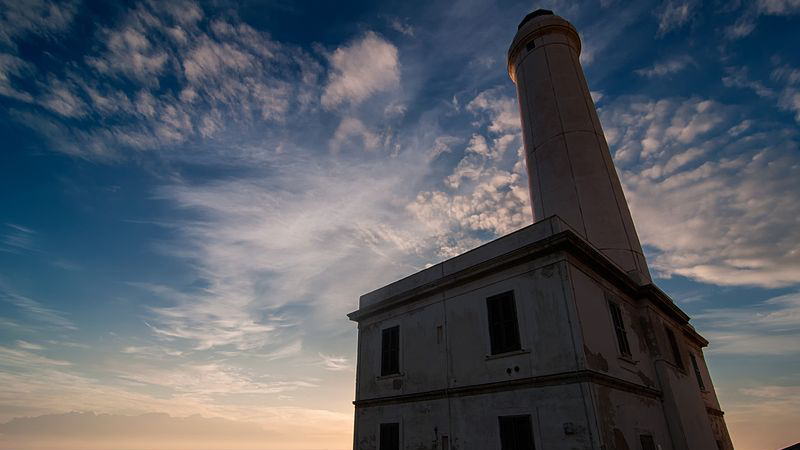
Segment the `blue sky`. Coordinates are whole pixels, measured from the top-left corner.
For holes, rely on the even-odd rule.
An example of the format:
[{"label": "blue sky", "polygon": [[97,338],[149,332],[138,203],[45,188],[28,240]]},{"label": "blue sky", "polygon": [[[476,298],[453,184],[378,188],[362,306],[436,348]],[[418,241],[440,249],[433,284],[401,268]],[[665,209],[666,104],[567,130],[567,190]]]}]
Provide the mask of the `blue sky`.
[{"label": "blue sky", "polygon": [[[800,58],[795,48],[800,4],[797,0],[621,2],[317,2],[0,2],[0,413],[0,446],[19,448],[57,442],[65,449],[75,439],[111,448],[91,431],[112,425],[121,434],[151,422],[172,430],[180,420],[197,420],[222,442],[242,448],[350,448],[356,331],[344,315],[356,308],[358,295],[531,223],[514,86],[506,73],[505,54],[522,16],[545,6],[573,22],[583,37],[582,62],[656,282],[693,318],[692,322],[712,343],[706,355],[737,449],[775,448],[800,440],[793,425],[800,421],[800,165]],[[44,421],[85,424],[73,435],[29,433]],[[167,432],[139,446],[177,449],[183,442]]]}]

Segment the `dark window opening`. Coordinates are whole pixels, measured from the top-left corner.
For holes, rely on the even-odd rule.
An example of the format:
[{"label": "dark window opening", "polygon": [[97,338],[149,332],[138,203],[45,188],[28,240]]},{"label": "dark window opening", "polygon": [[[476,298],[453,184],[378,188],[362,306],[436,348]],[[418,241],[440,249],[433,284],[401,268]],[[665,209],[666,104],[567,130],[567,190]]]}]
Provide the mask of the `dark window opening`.
[{"label": "dark window opening", "polygon": [[396,374],[399,374],[399,326],[395,326],[395,327],[384,329],[382,333],[382,347],[381,370],[381,376]]},{"label": "dark window opening", "polygon": [[513,290],[505,293],[487,298],[487,303],[491,350],[491,354],[498,354],[521,349],[520,345],[519,332],[515,302]]},{"label": "dark window opening", "polygon": [[684,369],[684,364],[679,350],[677,341],[674,332],[670,328],[665,326],[666,333],[668,338],[673,355],[674,361],[679,368]]},{"label": "dark window opening", "polygon": [[442,450],[449,450],[449,437],[445,435],[443,436],[442,437],[442,447],[441,445]]},{"label": "dark window opening", "polygon": [[697,380],[700,388],[701,390],[705,390],[705,388],[701,373],[695,357],[693,353],[689,353],[690,358],[695,374]]},{"label": "dark window opening", "polygon": [[640,438],[641,450],[656,450],[656,449],[653,437],[650,435],[640,435]]},{"label": "dark window opening", "polygon": [[399,450],[400,446],[399,437],[399,423],[384,423],[380,425],[379,450]]},{"label": "dark window opening", "polygon": [[499,417],[499,423],[501,443],[501,450],[535,450],[532,431],[530,415],[521,415],[519,416],[503,416]]},{"label": "dark window opening", "polygon": [[630,348],[620,306],[616,303],[609,301],[609,306],[620,353],[624,355],[631,355]]}]

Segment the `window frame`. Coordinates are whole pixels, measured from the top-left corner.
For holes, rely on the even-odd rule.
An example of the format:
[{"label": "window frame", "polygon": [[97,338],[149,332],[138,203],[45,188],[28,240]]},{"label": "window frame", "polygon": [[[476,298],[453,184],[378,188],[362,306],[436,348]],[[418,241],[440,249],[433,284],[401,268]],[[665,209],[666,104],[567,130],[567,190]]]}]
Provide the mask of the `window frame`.
[{"label": "window frame", "polygon": [[[516,414],[518,415],[498,416],[498,431],[500,443],[500,450],[536,450],[535,439],[531,414]],[[508,442],[504,442],[508,436],[504,434],[504,425],[514,427],[513,437],[514,443],[518,446],[510,447]],[[525,439],[529,441],[529,447],[519,447],[525,442],[517,442],[521,434],[518,425],[524,422],[526,430],[522,430],[522,432],[527,431]]]},{"label": "window frame", "polygon": [[[401,446],[400,438],[401,440],[400,426],[400,422],[388,422],[386,423],[380,423],[379,427],[378,446],[378,450],[400,450]],[[384,445],[384,439],[390,429],[396,435],[396,439],[393,443],[389,443],[385,449]]]},{"label": "window frame", "polygon": [[685,365],[682,358],[677,338],[673,330],[669,326],[665,324],[664,328],[666,333],[668,342],[672,352],[673,360],[676,366],[682,370],[685,370]]},{"label": "window frame", "polygon": [[498,355],[522,350],[519,322],[519,315],[516,304],[514,290],[510,290],[486,298],[487,316],[489,339],[489,349],[491,355]]},{"label": "window frame", "polygon": [[656,450],[656,446],[655,441],[653,435],[649,434],[640,434],[639,436],[640,446],[642,450]]},{"label": "window frame", "polygon": [[[400,374],[400,325],[384,328],[381,332],[381,359],[380,376],[388,376]],[[395,341],[387,343],[387,334],[389,338]],[[390,335],[394,332],[394,336]]]},{"label": "window frame", "polygon": [[621,355],[629,357],[632,356],[630,345],[628,338],[621,306],[618,302],[608,299],[607,301],[612,321],[612,325],[616,338],[618,346],[618,350]]},{"label": "window frame", "polygon": [[699,387],[702,392],[706,390],[704,381],[703,380],[701,371],[697,362],[697,360],[693,352],[689,352],[690,361],[693,367],[694,371]]}]

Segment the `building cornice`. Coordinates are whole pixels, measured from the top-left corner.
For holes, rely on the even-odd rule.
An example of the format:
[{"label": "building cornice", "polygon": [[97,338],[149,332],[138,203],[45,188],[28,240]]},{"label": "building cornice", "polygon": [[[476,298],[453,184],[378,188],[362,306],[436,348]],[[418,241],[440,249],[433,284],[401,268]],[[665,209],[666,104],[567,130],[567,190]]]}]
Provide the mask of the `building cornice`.
[{"label": "building cornice", "polygon": [[353,402],[356,408],[388,405],[478,395],[510,391],[525,388],[529,388],[568,385],[579,383],[591,383],[600,384],[615,389],[651,398],[662,398],[662,391],[647,387],[605,374],[590,370],[579,371],[529,377],[506,381],[465,386],[440,389],[415,393],[358,400]]}]

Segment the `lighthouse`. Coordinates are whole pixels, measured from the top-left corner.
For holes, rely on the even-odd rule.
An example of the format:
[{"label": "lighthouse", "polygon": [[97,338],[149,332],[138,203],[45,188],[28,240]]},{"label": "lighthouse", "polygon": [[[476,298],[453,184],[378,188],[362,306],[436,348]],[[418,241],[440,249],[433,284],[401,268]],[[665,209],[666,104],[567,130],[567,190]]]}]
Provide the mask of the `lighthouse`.
[{"label": "lighthouse", "polygon": [[733,450],[702,350],[709,344],[692,326],[687,315],[652,282],[627,204],[579,60],[581,41],[573,25],[549,11],[539,9],[522,19],[508,53],[509,73],[517,87],[534,220],[531,225],[361,296],[358,309],[347,316],[359,325],[355,398],[354,450],[428,449],[433,450],[631,450]]},{"label": "lighthouse", "polygon": [[508,53],[508,71],[517,88],[534,222],[556,214],[624,270],[643,284],[652,281],[634,225],[580,62],[581,41],[576,30],[569,22],[547,10],[538,10],[527,15],[520,24]]}]

